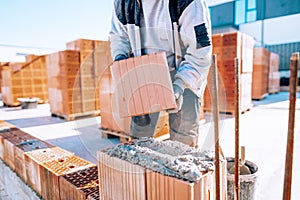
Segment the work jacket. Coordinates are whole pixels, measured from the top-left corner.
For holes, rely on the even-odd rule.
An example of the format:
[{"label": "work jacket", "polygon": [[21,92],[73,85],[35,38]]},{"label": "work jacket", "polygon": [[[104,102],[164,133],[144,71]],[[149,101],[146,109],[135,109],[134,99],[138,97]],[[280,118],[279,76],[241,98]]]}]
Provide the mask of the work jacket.
[{"label": "work jacket", "polygon": [[211,28],[209,11],[205,0],[139,0],[115,0],[110,34],[111,49],[112,57],[114,58],[119,55],[125,55],[126,57],[143,55],[165,50],[170,70],[176,69],[175,82],[183,89],[188,88],[194,92],[198,97],[202,97],[207,81],[206,81],[211,61],[212,48],[211,41]]}]

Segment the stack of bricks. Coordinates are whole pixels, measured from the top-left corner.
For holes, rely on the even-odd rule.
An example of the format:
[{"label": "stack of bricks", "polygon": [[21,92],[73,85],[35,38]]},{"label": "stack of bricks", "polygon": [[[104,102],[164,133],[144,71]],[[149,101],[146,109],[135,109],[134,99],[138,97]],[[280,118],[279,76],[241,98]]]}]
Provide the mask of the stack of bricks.
[{"label": "stack of bricks", "polygon": [[[1,62],[0,63],[0,94],[1,92],[2,78],[2,73],[1,72],[3,68],[4,70],[6,63],[2,62]],[[7,62],[7,64],[8,64],[8,63]]]},{"label": "stack of bricks", "polygon": [[17,106],[21,104],[16,98],[30,98],[34,97],[40,99],[40,103],[48,101],[48,86],[47,73],[45,61],[45,56],[27,55],[26,58],[26,62],[22,63],[10,63],[8,68],[2,69],[2,89],[3,101],[6,105],[13,106]]},{"label": "stack of bricks", "polygon": [[254,47],[253,66],[253,71],[252,92],[252,99],[259,100],[263,99],[264,98],[268,95],[269,75],[269,70],[270,52],[266,49],[262,47],[256,47],[255,49]]},{"label": "stack of bricks", "polygon": [[82,106],[82,110],[85,114],[85,112],[95,111],[99,111],[99,104],[98,81],[101,74],[101,69],[103,69],[112,62],[110,54],[110,47],[109,49],[110,44],[108,41],[104,41],[84,39],[79,39],[67,43],[66,46],[67,50],[76,50],[80,52],[80,70],[78,74],[81,86]]},{"label": "stack of bricks", "polygon": [[[252,107],[252,101],[251,97],[252,83],[253,57],[254,39],[250,36],[246,34],[239,32],[231,32],[229,33],[219,34],[215,34],[212,36],[213,52],[217,57],[218,81],[218,93],[220,105],[220,112],[229,113],[233,113],[235,109],[235,101],[234,103],[235,95],[234,91],[235,85],[235,58],[238,58],[240,67],[240,109],[242,113],[248,110]],[[208,111],[212,111],[212,107],[211,96],[212,92],[210,91],[211,83],[208,83],[207,87],[204,94],[204,110]],[[208,76],[208,80],[211,80],[211,71]]]},{"label": "stack of bricks", "polygon": [[280,90],[280,80],[279,63],[279,55],[275,53],[271,52],[270,53],[270,58],[269,75],[269,79],[268,92],[269,94],[278,93]]},{"label": "stack of bricks", "polygon": [[49,87],[49,94],[50,112],[56,115],[63,116],[67,119],[71,119],[74,115],[78,115],[82,114],[82,103],[81,94],[80,79],[78,75],[80,66],[79,52],[74,50],[65,50],[46,55],[46,62],[48,75]]}]

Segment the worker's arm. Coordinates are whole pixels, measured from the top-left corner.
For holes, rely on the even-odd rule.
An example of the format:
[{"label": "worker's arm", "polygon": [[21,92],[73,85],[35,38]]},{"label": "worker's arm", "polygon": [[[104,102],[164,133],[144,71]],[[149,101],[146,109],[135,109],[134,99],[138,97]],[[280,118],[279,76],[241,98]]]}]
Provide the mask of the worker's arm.
[{"label": "worker's arm", "polygon": [[125,22],[119,17],[123,17],[124,15],[122,8],[122,5],[119,0],[115,0],[114,5],[112,16],[111,27],[110,33],[109,33],[111,45],[111,51],[113,60],[119,60],[128,58],[131,51],[131,48],[128,35],[127,28],[127,23],[123,23]]},{"label": "worker's arm", "polygon": [[184,91],[185,88],[189,88],[199,97],[201,97],[203,93],[206,86],[207,81],[206,81],[211,61],[212,46],[211,43],[211,31],[209,15],[207,6],[205,1],[200,0],[195,0],[188,5],[182,13],[178,21],[179,29],[179,33],[181,42],[181,46],[183,50],[183,58],[181,62],[178,67],[175,77],[174,85],[180,87]]}]

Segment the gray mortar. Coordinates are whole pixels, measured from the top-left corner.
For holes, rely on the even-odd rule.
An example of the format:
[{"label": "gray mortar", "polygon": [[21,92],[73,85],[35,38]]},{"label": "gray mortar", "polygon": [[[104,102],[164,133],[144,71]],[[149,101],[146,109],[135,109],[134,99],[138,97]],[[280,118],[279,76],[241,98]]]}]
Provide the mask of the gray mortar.
[{"label": "gray mortar", "polygon": [[199,180],[204,172],[212,171],[215,169],[214,164],[214,159],[213,157],[214,153],[209,151],[201,152],[193,148],[179,142],[173,141],[157,141],[152,138],[141,138],[128,143],[120,144],[111,148],[104,150],[110,156],[119,158],[146,168],[162,174],[178,178],[187,181],[194,182]]}]

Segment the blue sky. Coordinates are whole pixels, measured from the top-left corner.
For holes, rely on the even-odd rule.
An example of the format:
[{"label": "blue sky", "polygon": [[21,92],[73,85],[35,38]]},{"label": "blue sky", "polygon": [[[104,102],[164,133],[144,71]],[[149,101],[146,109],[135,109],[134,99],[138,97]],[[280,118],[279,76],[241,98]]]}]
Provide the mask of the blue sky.
[{"label": "blue sky", "polygon": [[80,38],[103,40],[107,40],[110,27],[110,23],[113,1],[111,0],[0,0],[0,44],[21,46],[28,47],[38,47],[54,49],[65,49],[66,43],[74,40]]}]

